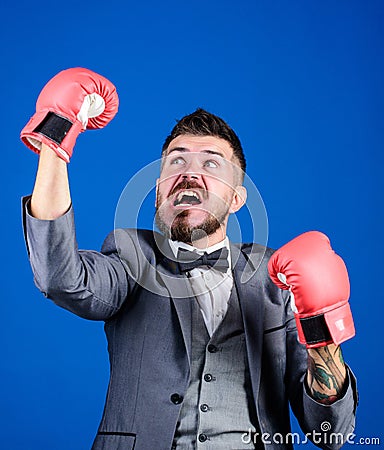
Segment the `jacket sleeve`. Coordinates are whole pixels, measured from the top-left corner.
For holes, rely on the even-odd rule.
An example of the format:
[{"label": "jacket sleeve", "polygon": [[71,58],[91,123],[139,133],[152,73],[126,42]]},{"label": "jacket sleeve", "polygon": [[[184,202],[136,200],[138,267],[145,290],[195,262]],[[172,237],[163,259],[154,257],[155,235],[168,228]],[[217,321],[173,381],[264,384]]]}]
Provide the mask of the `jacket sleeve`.
[{"label": "jacket sleeve", "polygon": [[355,415],[358,397],[355,378],[351,370],[347,366],[347,385],[341,398],[329,405],[322,404],[313,399],[308,392],[306,387],[307,353],[305,346],[298,342],[297,332],[295,322],[291,309],[288,293],[286,305],[287,323],[286,327],[287,337],[287,381],[291,407],[306,437],[316,445],[325,449],[339,449],[354,432],[355,422]]},{"label": "jacket sleeve", "polygon": [[104,244],[101,252],[82,250],[78,250],[75,232],[74,215],[72,207],[62,216],[54,220],[39,220],[30,215],[28,209],[30,197],[24,197],[23,202],[23,219],[24,233],[28,254],[34,277],[34,281],[39,290],[48,298],[58,305],[84,318],[94,320],[106,320],[118,311],[134,286],[134,280],[128,273],[125,266],[119,258],[113,232],[108,236]]}]

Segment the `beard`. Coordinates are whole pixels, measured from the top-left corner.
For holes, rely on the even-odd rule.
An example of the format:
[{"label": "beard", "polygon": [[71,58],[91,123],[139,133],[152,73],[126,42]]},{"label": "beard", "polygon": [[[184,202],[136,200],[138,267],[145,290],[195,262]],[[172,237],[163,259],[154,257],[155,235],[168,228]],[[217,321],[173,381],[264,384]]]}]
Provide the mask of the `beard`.
[{"label": "beard", "polygon": [[[217,207],[217,211],[211,212],[208,213],[206,218],[196,225],[191,225],[190,222],[189,217],[191,213],[188,209],[180,211],[173,219],[171,224],[169,224],[169,217],[166,213],[166,211],[158,206],[164,204],[160,197],[156,207],[155,222],[159,230],[164,233],[164,235],[174,241],[178,241],[190,244],[214,233],[224,224],[229,212],[229,208],[228,203],[225,203],[219,207]],[[180,188],[193,188],[196,186],[192,185],[184,185]]]},{"label": "beard", "polygon": [[157,226],[166,236],[172,240],[191,244],[193,242],[204,238],[216,232],[226,220],[227,211],[218,217],[211,214],[198,225],[190,225],[188,216],[191,213],[187,210],[181,211],[174,219],[170,226],[165,223],[161,212],[157,207],[155,221]]}]

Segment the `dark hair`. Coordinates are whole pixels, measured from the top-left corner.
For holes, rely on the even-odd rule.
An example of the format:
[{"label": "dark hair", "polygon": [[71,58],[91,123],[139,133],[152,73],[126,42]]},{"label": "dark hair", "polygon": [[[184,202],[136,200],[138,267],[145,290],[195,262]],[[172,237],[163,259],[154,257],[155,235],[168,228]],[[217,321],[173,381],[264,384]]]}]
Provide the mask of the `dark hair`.
[{"label": "dark hair", "polygon": [[244,154],[239,138],[233,130],[224,120],[209,112],[199,107],[196,111],[186,116],[179,120],[172,130],[170,135],[166,139],[162,148],[162,155],[165,153],[171,141],[180,135],[211,136],[219,137],[229,142],[233,150],[233,154],[237,159],[244,174],[247,167]]}]

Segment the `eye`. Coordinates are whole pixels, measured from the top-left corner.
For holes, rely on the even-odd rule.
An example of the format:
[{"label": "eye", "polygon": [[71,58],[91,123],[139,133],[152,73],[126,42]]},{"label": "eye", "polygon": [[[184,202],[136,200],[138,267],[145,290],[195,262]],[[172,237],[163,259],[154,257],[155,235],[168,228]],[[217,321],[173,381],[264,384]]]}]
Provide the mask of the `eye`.
[{"label": "eye", "polygon": [[217,161],[211,159],[204,162],[204,167],[213,168],[217,168],[219,165]]},{"label": "eye", "polygon": [[184,164],[185,162],[184,158],[180,157],[175,157],[177,158],[173,158],[170,162],[171,165],[177,165]]}]

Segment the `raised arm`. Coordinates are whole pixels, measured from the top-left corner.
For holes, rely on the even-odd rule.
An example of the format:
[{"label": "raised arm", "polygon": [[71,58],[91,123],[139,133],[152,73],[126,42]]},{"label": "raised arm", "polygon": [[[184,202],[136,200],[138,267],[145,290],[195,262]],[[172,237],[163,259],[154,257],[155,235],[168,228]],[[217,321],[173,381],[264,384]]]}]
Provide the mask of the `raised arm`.
[{"label": "raised arm", "polygon": [[69,209],[71,202],[66,163],[70,161],[77,137],[81,132],[87,129],[103,128],[116,114],[118,107],[118,97],[114,85],[107,79],[87,69],[81,68],[74,68],[62,71],[50,80],[41,91],[36,104],[36,111],[21,132],[21,138],[25,145],[35,152],[40,154],[39,165],[31,203],[31,212],[34,217],[46,220],[56,219]]},{"label": "raised arm", "polygon": [[32,215],[36,218],[44,220],[54,220],[66,213],[70,207],[71,203],[70,190],[68,176],[67,163],[62,159],[50,148],[46,144],[42,143],[39,160],[38,168],[33,193],[31,198],[30,211]]},{"label": "raised arm", "polygon": [[24,211],[25,234],[32,268],[36,285],[45,295],[59,305],[81,316],[92,319],[105,319],[116,313],[127,295],[129,289],[128,277],[123,265],[119,258],[113,236],[109,240],[104,252],[86,251],[79,251],[77,246],[67,169],[77,137],[81,131],[91,128],[103,128],[117,113],[118,99],[115,88],[107,79],[86,69],[76,68],[61,72],[48,82],[40,94],[36,106],[36,111],[21,133],[21,139],[27,146],[40,155],[38,169],[33,194]]}]

